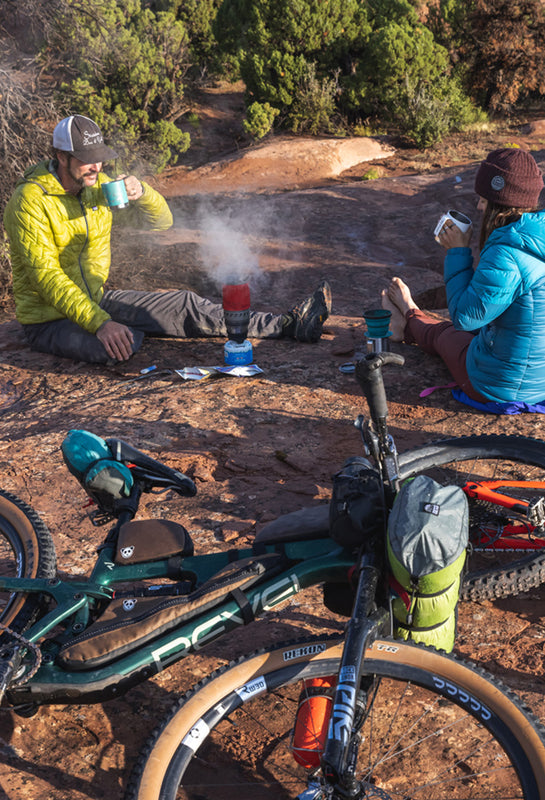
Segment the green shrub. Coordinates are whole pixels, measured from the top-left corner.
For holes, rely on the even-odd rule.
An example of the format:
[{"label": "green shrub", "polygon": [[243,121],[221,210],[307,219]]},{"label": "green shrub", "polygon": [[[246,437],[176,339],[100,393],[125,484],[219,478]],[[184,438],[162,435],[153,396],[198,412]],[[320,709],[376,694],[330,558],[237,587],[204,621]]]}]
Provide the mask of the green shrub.
[{"label": "green shrub", "polygon": [[57,34],[49,43],[62,55],[68,69],[79,76],[70,82],[63,82],[61,89],[62,101],[75,112],[90,115],[114,142],[123,156],[124,165],[130,166],[136,155],[143,156],[157,171],[176,160],[189,147],[189,136],[179,131],[175,123],[188,109],[184,99],[184,77],[189,65],[188,37],[184,25],[169,11],[154,12],[138,0],[106,0],[93,6],[92,16],[75,0],[64,0],[56,20]]},{"label": "green shrub", "polygon": [[275,117],[279,114],[279,110],[273,107],[268,103],[261,104],[257,102],[253,102],[248,108],[246,118],[242,121],[243,128],[248,135],[255,139],[261,139],[269,133],[273,126]]},{"label": "green shrub", "polygon": [[151,126],[150,135],[150,139],[153,156],[148,157],[148,162],[153,158],[156,170],[160,173],[167,165],[176,161],[179,154],[186,151],[189,147],[190,143],[190,135],[178,129],[174,123],[160,119]]},{"label": "green shrub", "polygon": [[454,130],[458,131],[469,125],[486,117],[484,113],[475,108],[460,90],[456,94],[456,82],[444,82],[445,94],[441,95],[440,86],[436,86],[431,89],[430,85],[422,82],[413,87],[407,77],[406,82],[406,106],[403,112],[397,118],[400,132],[413,140],[417,147],[424,149],[441,140],[449,133]]},{"label": "green shrub", "polygon": [[198,114],[194,112],[190,112],[185,116],[185,120],[195,129],[198,130],[200,127],[200,120]]},{"label": "green shrub", "polygon": [[[475,0],[439,0],[439,2],[429,4],[427,10],[426,25],[431,31],[435,40],[449,50],[454,55],[467,36],[470,29],[470,16],[474,9],[476,4]],[[455,61],[459,62],[456,54]]]},{"label": "green shrub", "polygon": [[300,133],[304,132],[314,135],[321,133],[331,133],[335,131],[333,121],[336,111],[336,97],[339,91],[338,80],[338,73],[331,77],[318,78],[316,74],[316,65],[307,63],[304,70],[298,86],[298,90],[288,112],[288,126],[293,132]]},{"label": "green shrub", "polygon": [[[436,43],[430,30],[420,23],[409,17],[400,21],[390,21],[374,31],[369,38],[365,59],[361,60],[355,74],[347,84],[344,101],[347,108],[364,116],[387,121],[423,149],[443,138],[448,133],[478,119],[482,116],[464,93],[453,73],[447,49]],[[398,0],[395,4],[397,9],[402,2]],[[388,3],[383,0],[382,7]]]},{"label": "green shrub", "polygon": [[379,179],[383,176],[384,172],[383,168],[377,167],[371,167],[362,175],[361,179],[362,181],[375,180]]},{"label": "green shrub", "polygon": [[213,24],[222,0],[154,0],[146,3],[155,13],[162,11],[171,12],[183,25],[187,32],[190,55],[191,70],[197,78],[209,72],[216,73],[221,72],[221,63],[218,57],[217,44],[213,31]]},{"label": "green shrub", "polygon": [[[221,45],[237,62],[247,89],[247,103],[268,103],[279,111],[277,122],[295,132],[330,133],[340,130],[340,119],[358,124],[363,120],[384,121],[425,148],[461,125],[479,118],[479,114],[465,95],[453,71],[449,51],[435,40],[432,32],[420,19],[416,9],[422,5],[414,0],[328,0],[224,0],[216,18],[216,34]],[[453,20],[455,9],[443,3]]]},{"label": "green shrub", "polygon": [[324,130],[331,126],[325,117],[336,112],[336,102],[331,102],[337,91],[337,76],[344,63],[349,70],[353,54],[368,31],[365,8],[359,0],[330,0],[322,2],[318,0],[224,0],[216,18],[214,29],[223,51],[237,63],[246,86],[247,103],[268,103],[280,111],[279,121],[292,130]]},{"label": "green shrub", "polygon": [[370,137],[384,135],[385,131],[374,126],[368,125],[369,124],[356,123],[351,130],[352,135],[358,137]]}]

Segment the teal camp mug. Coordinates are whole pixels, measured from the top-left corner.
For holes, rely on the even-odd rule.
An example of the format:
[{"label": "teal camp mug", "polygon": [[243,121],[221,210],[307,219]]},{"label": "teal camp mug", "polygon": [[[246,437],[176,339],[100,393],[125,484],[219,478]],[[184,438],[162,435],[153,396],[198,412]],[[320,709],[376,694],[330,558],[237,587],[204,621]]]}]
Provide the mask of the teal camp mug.
[{"label": "teal camp mug", "polygon": [[389,328],[391,316],[391,311],[381,308],[377,309],[372,309],[364,311],[363,314],[367,327],[367,336],[374,339],[385,338],[391,335]]},{"label": "teal camp mug", "polygon": [[381,308],[365,310],[363,314],[367,327],[367,348],[369,353],[379,353],[390,349],[388,340],[391,335],[389,328],[391,316],[391,311]]},{"label": "teal camp mug", "polygon": [[106,183],[103,183],[101,187],[108,206],[114,209],[121,209],[128,205],[128,198],[125,183],[123,178],[119,178]]}]

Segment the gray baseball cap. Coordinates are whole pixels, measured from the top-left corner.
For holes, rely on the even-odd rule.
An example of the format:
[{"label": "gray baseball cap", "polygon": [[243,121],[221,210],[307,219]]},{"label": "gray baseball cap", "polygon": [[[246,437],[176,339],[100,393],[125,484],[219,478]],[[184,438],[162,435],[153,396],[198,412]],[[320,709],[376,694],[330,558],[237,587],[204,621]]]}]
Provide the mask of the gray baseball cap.
[{"label": "gray baseball cap", "polygon": [[69,153],[82,162],[88,164],[107,161],[118,157],[118,153],[106,145],[98,125],[90,119],[80,115],[72,115],[61,120],[56,126],[53,132],[53,148]]}]

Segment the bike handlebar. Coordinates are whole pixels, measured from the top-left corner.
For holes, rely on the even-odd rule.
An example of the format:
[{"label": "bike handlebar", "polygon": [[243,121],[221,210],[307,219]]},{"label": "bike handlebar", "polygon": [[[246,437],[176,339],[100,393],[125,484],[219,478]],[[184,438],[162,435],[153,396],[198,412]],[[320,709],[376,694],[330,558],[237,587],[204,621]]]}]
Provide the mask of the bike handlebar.
[{"label": "bike handlebar", "polygon": [[405,363],[404,357],[398,354],[389,352],[369,353],[363,359],[356,362],[355,369],[355,376],[367,400],[372,420],[375,425],[384,420],[388,414],[388,408],[382,373],[382,367],[388,364],[393,364],[401,366]]}]

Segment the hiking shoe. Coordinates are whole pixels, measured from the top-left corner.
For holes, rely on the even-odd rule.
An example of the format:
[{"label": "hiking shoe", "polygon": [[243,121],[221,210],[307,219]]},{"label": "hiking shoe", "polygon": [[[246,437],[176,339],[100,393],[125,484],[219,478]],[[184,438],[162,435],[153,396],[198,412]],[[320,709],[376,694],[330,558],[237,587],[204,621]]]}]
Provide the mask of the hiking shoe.
[{"label": "hiking shoe", "polygon": [[318,342],[322,334],[323,326],[331,311],[331,289],[329,283],[323,281],[311,296],[296,306],[286,315],[289,319],[284,335],[288,335],[298,341],[313,343]]}]

